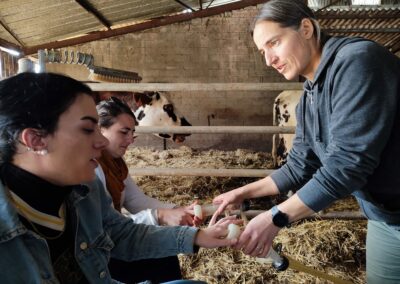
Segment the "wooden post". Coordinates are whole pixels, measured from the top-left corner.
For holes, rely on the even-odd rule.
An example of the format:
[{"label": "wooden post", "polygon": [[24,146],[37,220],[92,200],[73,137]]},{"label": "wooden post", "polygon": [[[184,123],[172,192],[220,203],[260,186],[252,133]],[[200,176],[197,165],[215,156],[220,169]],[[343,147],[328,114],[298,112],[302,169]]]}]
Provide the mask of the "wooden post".
[{"label": "wooden post", "polygon": [[193,91],[205,91],[209,92],[222,91],[271,91],[294,90],[302,90],[303,86],[302,83],[285,82],[283,83],[92,83],[86,84],[94,91],[129,91],[133,92],[154,91],[184,91],[188,92]]},{"label": "wooden post", "polygon": [[274,170],[260,169],[223,169],[201,168],[155,168],[149,167],[147,168],[130,168],[129,172],[131,176],[207,176],[230,177],[265,177],[271,174]]}]

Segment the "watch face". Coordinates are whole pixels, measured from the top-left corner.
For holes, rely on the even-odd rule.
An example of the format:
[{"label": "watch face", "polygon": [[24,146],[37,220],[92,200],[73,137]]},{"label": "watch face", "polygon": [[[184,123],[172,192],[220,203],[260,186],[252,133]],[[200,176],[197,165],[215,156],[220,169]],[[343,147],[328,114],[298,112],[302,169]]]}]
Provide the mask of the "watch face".
[{"label": "watch face", "polygon": [[288,220],[288,216],[285,214],[281,212],[278,212],[277,214],[273,216],[273,222],[276,226],[281,228],[287,226],[289,222]]}]

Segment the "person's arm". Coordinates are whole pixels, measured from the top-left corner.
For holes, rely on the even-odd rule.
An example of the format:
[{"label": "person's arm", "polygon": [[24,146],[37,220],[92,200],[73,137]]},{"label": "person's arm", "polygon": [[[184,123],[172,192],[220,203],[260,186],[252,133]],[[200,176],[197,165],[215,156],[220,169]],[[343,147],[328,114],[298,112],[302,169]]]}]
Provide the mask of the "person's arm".
[{"label": "person's arm", "polygon": [[[49,254],[47,250],[41,250],[42,246],[37,245],[33,245],[28,248],[24,240],[24,235],[21,236],[16,236],[12,238],[4,238],[8,240],[0,242],[0,267],[2,268],[0,272],[1,282],[4,283],[41,283],[43,279],[40,271],[46,271],[46,269],[52,272],[50,258],[47,258],[47,263],[45,256]],[[50,279],[50,274],[48,280],[56,280],[54,276]],[[43,267],[39,268],[38,265],[40,261]],[[33,257],[32,253],[39,253]],[[37,257],[41,255],[44,257]]]},{"label": "person's arm", "polygon": [[154,198],[147,196],[136,184],[129,175],[124,182],[126,186],[124,191],[125,193],[123,201],[123,205],[130,213],[136,213],[129,216],[137,223],[144,223],[154,225],[167,225],[171,226],[182,225],[193,225],[194,219],[193,206],[181,207],[176,207],[174,204],[162,202]]},{"label": "person's arm", "polygon": [[[137,186],[129,175],[125,182],[126,188],[122,194],[123,207],[128,210],[130,214],[128,216],[136,223],[141,223],[151,225],[158,225],[158,215],[157,206],[164,206],[159,201],[151,198],[145,195]],[[151,207],[147,209],[141,210],[134,207],[141,205],[134,202],[135,196],[139,196],[143,199],[147,199],[148,203],[153,204],[154,208]],[[106,185],[105,175],[103,170],[99,164],[95,171],[97,176],[102,183],[107,195],[109,195]],[[132,202],[126,202],[126,194],[128,191],[128,199]],[[172,207],[173,205],[166,204],[165,207]]]},{"label": "person's arm", "polygon": [[97,179],[87,185],[90,189],[86,198],[75,204],[77,212],[81,211],[79,210],[92,212],[93,216],[97,216],[101,218],[104,231],[111,239],[114,245],[111,251],[111,256],[122,260],[129,261],[147,258],[157,258],[175,255],[182,253],[192,253],[196,251],[196,246],[211,248],[234,245],[238,240],[229,240],[224,238],[227,234],[227,228],[230,223],[238,224],[241,221],[232,216],[223,220],[214,226],[204,229],[200,229],[193,227],[183,226],[165,227],[140,224],[136,224],[129,218],[127,218],[120,214],[110,206],[111,200],[110,196],[106,195],[101,182]]},{"label": "person's arm", "polygon": [[175,206],[174,204],[162,202],[145,194],[136,184],[131,177],[128,175],[124,182],[125,185],[123,205],[130,213],[135,214],[143,210],[149,209],[166,208],[174,208]]},{"label": "person's arm", "polygon": [[152,225],[192,225],[192,218],[185,208],[174,208],[175,204],[164,203],[154,198],[147,196],[136,184],[130,176],[124,181],[126,188],[125,186],[123,201],[123,206],[132,214],[128,216],[133,219],[135,223],[142,223]]},{"label": "person's arm", "polygon": [[219,206],[218,210],[214,213],[215,218],[221,214],[225,209],[229,205],[240,205],[245,199],[254,198],[270,195],[275,195],[279,193],[278,189],[272,178],[268,176],[262,179],[227,192],[217,196],[213,199],[213,203]]},{"label": "person's arm", "polygon": [[[149,209],[166,208],[172,208],[176,205],[173,204],[160,202],[159,200],[150,197],[143,193],[129,175],[124,181],[125,187],[123,194],[123,200],[122,204],[130,213],[134,214],[138,213],[143,210]],[[106,181],[104,171],[99,164],[95,171],[97,176],[102,183],[108,194],[108,191],[106,185]]]},{"label": "person's arm", "polygon": [[285,194],[290,190],[297,190],[308,181],[320,166],[321,163],[308,144],[304,140],[302,136],[303,132],[302,115],[303,117],[304,100],[302,99],[296,109],[296,113],[297,121],[295,138],[293,142],[293,146],[289,153],[287,164],[275,171],[269,176],[257,181],[220,195],[213,199],[213,204],[220,204],[215,216],[222,213],[223,210],[230,204],[240,204],[246,199],[279,194]]}]

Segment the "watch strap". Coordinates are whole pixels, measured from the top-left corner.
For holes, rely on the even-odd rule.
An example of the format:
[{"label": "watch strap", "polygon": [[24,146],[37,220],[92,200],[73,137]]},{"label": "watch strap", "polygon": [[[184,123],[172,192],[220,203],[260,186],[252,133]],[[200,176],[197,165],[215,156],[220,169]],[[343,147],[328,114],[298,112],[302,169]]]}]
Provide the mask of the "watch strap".
[{"label": "watch strap", "polygon": [[272,220],[275,226],[280,227],[278,228],[289,227],[290,225],[288,215],[280,211],[276,204],[275,206],[274,206],[269,210],[271,210]]}]

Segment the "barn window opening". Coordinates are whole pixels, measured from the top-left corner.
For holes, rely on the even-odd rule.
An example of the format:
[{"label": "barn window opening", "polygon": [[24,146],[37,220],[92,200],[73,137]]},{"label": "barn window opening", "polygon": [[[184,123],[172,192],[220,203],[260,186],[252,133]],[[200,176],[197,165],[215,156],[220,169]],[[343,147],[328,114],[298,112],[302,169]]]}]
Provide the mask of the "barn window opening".
[{"label": "barn window opening", "polygon": [[1,50],[13,56],[17,57],[21,54],[18,51],[11,49],[3,47],[0,46],[0,50]]}]

